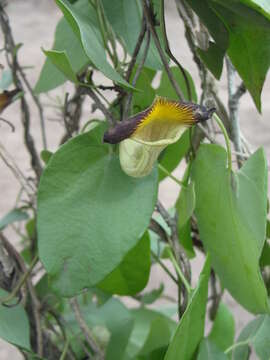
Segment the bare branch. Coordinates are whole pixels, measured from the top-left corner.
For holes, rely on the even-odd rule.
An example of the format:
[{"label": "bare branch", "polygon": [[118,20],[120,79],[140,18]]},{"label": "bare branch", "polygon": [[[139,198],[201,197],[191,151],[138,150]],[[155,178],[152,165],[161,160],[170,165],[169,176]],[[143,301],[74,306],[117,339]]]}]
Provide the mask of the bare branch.
[{"label": "bare branch", "polygon": [[177,95],[180,101],[184,101],[184,96],[180,88],[173,75],[162,48],[157,34],[155,29],[155,25],[153,21],[154,16],[151,8],[147,6],[147,2],[146,0],[142,0],[144,12],[144,15],[147,20],[147,23],[150,29],[152,37],[154,41],[159,54],[162,62],[167,73],[169,79],[176,92]]}]

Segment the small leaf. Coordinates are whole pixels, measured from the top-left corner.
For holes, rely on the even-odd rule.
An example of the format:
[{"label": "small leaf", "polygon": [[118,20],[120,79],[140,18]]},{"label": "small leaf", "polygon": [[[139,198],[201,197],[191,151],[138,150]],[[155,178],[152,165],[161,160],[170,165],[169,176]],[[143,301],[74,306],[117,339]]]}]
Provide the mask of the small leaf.
[{"label": "small leaf", "polygon": [[40,154],[40,156],[44,163],[47,165],[50,159],[53,154],[53,152],[46,150],[42,150]]},{"label": "small leaf", "polygon": [[220,350],[224,351],[233,344],[235,331],[235,324],[233,316],[231,312],[228,307],[224,303],[220,303],[210,334],[208,335],[208,339],[217,346]]},{"label": "small leaf", "polygon": [[64,74],[67,79],[76,84],[78,83],[78,80],[76,74],[73,70],[67,55],[66,51],[61,51],[51,50],[45,51],[47,50],[43,50],[44,53],[57,68]]},{"label": "small leaf", "polygon": [[101,35],[99,31],[97,18],[95,10],[89,1],[87,6],[84,11],[82,11],[74,5],[69,4],[66,0],[56,0],[56,4],[57,4],[72,28],[75,34],[80,37],[82,44],[86,54],[93,64],[106,76],[110,79],[130,88],[131,87],[117,72],[108,62],[106,56]]},{"label": "small leaf", "polygon": [[234,349],[233,354],[233,360],[247,360],[249,355],[248,344],[254,346],[255,351],[258,356],[260,360],[269,360],[270,356],[270,315],[261,315],[256,318],[249,323],[242,331],[238,339],[237,338],[237,343],[243,342],[247,342],[247,345],[243,345],[238,347]]},{"label": "small leaf", "polygon": [[[0,304],[0,337],[6,341],[14,345],[30,351],[31,351],[30,340],[30,331],[29,322],[25,311],[23,307],[19,304],[13,307],[6,307]],[[0,297],[5,297],[9,294],[0,288]]]},{"label": "small leaf", "polygon": [[147,231],[138,243],[137,243],[135,247],[130,250],[124,258],[118,267],[115,269],[100,283],[97,286],[104,291],[112,294],[125,295],[133,295],[143,290],[147,283],[149,278],[151,262],[150,255],[150,241],[149,236]]},{"label": "small leaf", "polygon": [[27,219],[29,218],[28,214],[24,211],[20,209],[16,209],[16,208],[12,210],[2,218],[0,220],[0,231],[8,225],[18,221],[22,221]]},{"label": "small leaf", "polygon": [[140,299],[141,303],[146,304],[151,304],[155,302],[155,301],[159,299],[162,294],[164,290],[164,285],[162,282],[159,287],[160,288],[154,289],[152,291],[144,293]]},{"label": "small leaf", "polygon": [[70,296],[78,292],[83,288],[93,286],[102,280],[118,266],[130,250],[135,246],[148,225],[156,202],[157,190],[157,175],[155,170],[151,175],[141,179],[134,179],[124,174],[120,167],[119,158],[114,154],[110,154],[110,147],[102,143],[104,126],[100,125],[89,132],[78,136],[65,143],[51,158],[42,175],[38,192],[38,211],[37,220],[38,242],[40,258],[50,276],[53,276],[54,285],[63,295]]},{"label": "small leaf", "polygon": [[196,359],[197,360],[228,360],[228,357],[212,342],[208,339],[203,339],[201,343],[200,344],[198,355]]},{"label": "small leaf", "polygon": [[192,294],[190,301],[180,321],[173,337],[166,353],[164,360],[174,360],[178,359],[185,360],[189,360],[193,357],[200,342],[203,337],[204,331],[205,314],[206,310],[208,287],[208,281],[210,273],[210,260],[208,255],[207,257],[202,272],[200,276],[198,285]]},{"label": "small leaf", "polygon": [[239,303],[251,312],[257,313],[269,311],[269,306],[266,289],[259,268],[259,260],[265,239],[267,191],[267,172],[265,156],[261,148],[251,156],[237,173],[230,173],[226,166],[227,159],[225,150],[221,146],[204,144],[199,147],[192,171],[192,178],[195,183],[196,203],[195,213],[197,217],[200,235],[204,245],[211,255],[212,264],[222,283]]}]

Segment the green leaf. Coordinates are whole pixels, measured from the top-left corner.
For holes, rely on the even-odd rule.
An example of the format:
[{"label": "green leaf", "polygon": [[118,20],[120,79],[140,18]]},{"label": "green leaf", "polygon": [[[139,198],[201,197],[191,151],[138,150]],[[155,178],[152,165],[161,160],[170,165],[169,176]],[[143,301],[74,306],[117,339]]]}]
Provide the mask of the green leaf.
[{"label": "green leaf", "polygon": [[[160,84],[158,88],[156,90],[156,94],[170,99],[173,100],[179,100],[174,88],[171,83],[165,70],[162,71],[162,72]],[[177,66],[172,66],[171,71],[174,77],[183,93],[185,98],[187,99],[188,97],[188,92],[186,83],[184,77],[182,73]],[[190,74],[189,74],[187,70],[185,70],[189,83],[191,90],[192,97],[192,101],[197,102],[197,96],[194,83],[192,78]]]},{"label": "green leaf", "polygon": [[28,214],[24,211],[20,209],[16,209],[16,208],[12,210],[2,218],[0,220],[0,230],[1,230],[6,227],[6,226],[15,222],[21,221],[25,220],[29,218]]},{"label": "green leaf", "polygon": [[[155,91],[151,86],[152,81],[156,73],[156,72],[152,70],[145,67],[144,67],[141,72],[139,77],[136,83],[136,87],[139,91],[134,92],[133,97],[133,107],[134,113],[139,112],[150,106],[153,102],[155,97]],[[132,75],[131,80],[131,82],[133,78],[136,70],[135,70]]]},{"label": "green leaf", "polygon": [[248,345],[251,345],[254,349],[260,360],[269,360],[270,356],[270,315],[261,315],[256,318],[249,323],[242,331],[237,341],[238,343],[243,342],[247,342],[247,344],[235,348],[233,352],[233,360],[247,360],[249,357],[249,349]]},{"label": "green leaf", "polygon": [[155,302],[155,301],[159,299],[162,294],[164,290],[164,285],[162,282],[159,287],[160,288],[154,289],[152,291],[144,293],[140,299],[141,303],[146,304],[151,304]]},{"label": "green leaf", "polygon": [[220,47],[215,43],[210,41],[208,49],[205,51],[199,48],[197,48],[198,53],[201,59],[207,67],[218,80],[219,80],[222,72],[223,66],[223,59],[225,54],[225,50]]},{"label": "green leaf", "polygon": [[73,70],[69,60],[66,52],[64,51],[48,50],[50,51],[43,50],[44,53],[50,60],[64,75],[67,79],[76,84],[78,84],[78,80],[76,74]]},{"label": "green leaf", "polygon": [[218,0],[220,5],[213,1],[211,3],[213,8],[220,17],[228,29],[229,35],[229,41],[228,54],[232,62],[245,84],[247,88],[252,96],[258,110],[261,111],[261,101],[260,97],[265,78],[270,65],[270,53],[269,49],[270,39],[270,23],[268,20],[268,26],[266,27],[260,24],[247,21],[243,11],[237,13],[227,8],[223,1]]},{"label": "green leaf", "polygon": [[270,220],[267,219],[267,223],[266,236],[268,238],[270,238]]},{"label": "green leaf", "polygon": [[37,224],[40,258],[49,274],[53,276],[55,285],[62,294],[70,296],[78,292],[82,289],[98,283],[117,267],[132,248],[137,244],[138,240],[147,228],[156,202],[157,192],[157,178],[155,169],[151,175],[141,179],[130,178],[121,170],[118,157],[110,152],[111,147],[102,143],[104,126],[100,125],[89,132],[78,136],[64,144],[51,158],[41,178],[38,194],[38,209]]},{"label": "green leaf", "polygon": [[[69,60],[72,68],[76,74],[79,72],[90,62],[84,51],[81,44],[79,38],[75,35],[66,19],[62,18],[57,25],[55,32],[55,37],[53,46],[53,50],[62,51],[66,51]],[[34,89],[35,93],[47,92],[63,84],[67,79],[59,69],[47,58],[43,66],[38,80],[36,84]],[[87,3],[80,1],[74,6],[84,9]]]},{"label": "green leaf", "polygon": [[228,358],[214,343],[207,339],[203,339],[201,343],[200,344],[198,355],[196,359],[199,360],[227,360]]},{"label": "green leaf", "polygon": [[[170,172],[172,172],[179,164],[186,154],[190,147],[190,141],[189,132],[190,131],[186,130],[177,142],[168,146],[162,153],[159,159],[159,163]],[[167,177],[167,175],[159,169],[159,181],[161,181]]]},{"label": "green leaf", "polygon": [[267,192],[267,170],[265,157],[261,148],[251,156],[237,173],[230,173],[226,166],[227,159],[226,152],[221,146],[205,144],[200,146],[193,167],[192,178],[195,183],[196,205],[195,213],[197,217],[200,235],[206,249],[210,252],[213,266],[223,285],[241,305],[251,312],[257,313],[270,311],[266,290],[259,269],[259,260],[265,239]]},{"label": "green leaf", "polygon": [[[19,304],[13,307],[7,307],[0,304],[0,337],[6,341],[14,345],[22,348],[31,351],[30,340],[30,329],[28,319],[25,311],[21,304]],[[0,297],[7,297],[8,293],[0,288]]]},{"label": "green leaf", "polygon": [[192,359],[201,340],[203,338],[205,317],[208,289],[208,281],[210,273],[210,260],[208,255],[207,257],[202,272],[200,276],[198,285],[192,294],[190,301],[179,323],[165,356],[164,360],[176,360],[174,359],[188,360]]},{"label": "green leaf", "polygon": [[176,325],[174,321],[156,311],[144,308],[139,308],[141,309],[132,310],[134,321],[134,326],[127,346],[125,359],[129,357],[132,359],[139,355],[146,355],[152,352],[153,350],[161,348],[168,345],[172,334],[174,332]]},{"label": "green leaf", "polygon": [[[142,19],[142,10],[138,1],[120,0],[114,0],[113,7],[111,1],[111,0],[101,0],[105,11],[106,16],[117,36],[123,40],[127,50],[130,55],[132,55],[136,45],[139,34],[141,29]],[[156,48],[152,39],[151,38],[148,54],[145,62],[145,66],[157,70],[162,70],[162,63],[158,54]],[[137,60],[140,61],[142,57],[145,46],[145,41],[143,41]]]},{"label": "green leaf", "polygon": [[147,231],[138,243],[137,243],[135,247],[130,250],[124,258],[118,267],[111,272],[102,282],[98,284],[98,287],[104,291],[114,294],[123,295],[134,295],[139,292],[143,290],[147,283],[149,277],[151,264],[150,251],[150,239]]},{"label": "green leaf", "polygon": [[3,90],[7,90],[12,83],[13,82],[13,78],[11,69],[7,69],[2,71],[2,75],[0,81],[0,89]]},{"label": "green leaf", "polygon": [[180,243],[181,243],[185,250],[187,255],[190,259],[194,258],[196,255],[196,254],[193,247],[193,241],[191,235],[191,220],[189,219],[182,227],[178,227],[178,235]]},{"label": "green leaf", "polygon": [[234,318],[231,312],[228,307],[224,303],[220,303],[210,334],[208,335],[208,339],[217,346],[220,350],[224,351],[233,344],[235,332],[235,325]]},{"label": "green leaf", "polygon": [[270,26],[269,24],[270,16],[270,4],[268,0],[228,0],[225,2],[221,0],[212,0],[222,5],[235,13],[235,14],[243,16],[248,23],[249,23],[266,27],[266,28]]},{"label": "green leaf", "polygon": [[91,3],[87,1],[87,6],[84,11],[78,8],[74,5],[69,4],[66,0],[56,0],[56,4],[57,4],[72,28],[75,34],[80,37],[82,44],[86,54],[93,64],[106,76],[110,79],[127,87],[131,87],[117,72],[109,63],[107,60],[105,51],[103,46],[103,42],[101,36],[99,32],[97,18],[95,10]]},{"label": "green leaf", "polygon": [[180,194],[176,202],[176,209],[178,213],[178,227],[179,229],[185,225],[192,215],[195,208],[195,189],[194,184],[192,181],[191,183],[186,186],[188,187],[182,187],[180,193]]},{"label": "green leaf", "polygon": [[266,267],[264,266],[270,265],[270,246],[268,242],[266,241],[264,245],[260,259],[260,266],[262,267]]}]

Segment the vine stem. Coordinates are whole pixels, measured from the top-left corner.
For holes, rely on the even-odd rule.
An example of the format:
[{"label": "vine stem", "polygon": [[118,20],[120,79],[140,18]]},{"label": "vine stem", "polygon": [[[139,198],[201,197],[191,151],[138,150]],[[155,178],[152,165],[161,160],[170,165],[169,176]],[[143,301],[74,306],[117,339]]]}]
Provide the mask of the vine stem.
[{"label": "vine stem", "polygon": [[9,295],[3,298],[0,298],[0,303],[3,304],[9,303],[16,295],[31,273],[38,260],[38,255],[36,255],[32,261],[29,268],[28,269],[22,276],[15,287]]},{"label": "vine stem", "polygon": [[217,123],[221,130],[224,136],[226,144],[227,150],[228,164],[228,168],[231,173],[232,170],[232,155],[231,151],[230,140],[228,134],[224,125],[223,124],[223,123],[219,117],[215,112],[213,116],[213,117]]},{"label": "vine stem", "polygon": [[179,186],[187,188],[186,187],[186,185],[180,180],[173,175],[164,167],[160,164],[158,164],[158,168],[165,174],[178,184]]},{"label": "vine stem", "polygon": [[248,345],[250,341],[250,339],[247,339],[247,340],[235,343],[226,349],[224,352],[226,354],[230,353],[230,352],[236,348],[246,345]]},{"label": "vine stem", "polygon": [[176,260],[171,250],[172,249],[168,249],[168,253],[171,260],[174,266],[177,273],[177,274],[181,280],[187,291],[188,295],[190,295],[192,291],[192,289],[190,285],[186,279]]},{"label": "vine stem", "polygon": [[178,284],[178,282],[176,278],[164,264],[156,254],[151,250],[151,254],[154,259],[163,269],[173,281],[177,284]]},{"label": "vine stem", "polygon": [[63,351],[59,360],[64,360],[67,354],[68,349],[69,345],[69,339],[66,339],[66,340]]}]

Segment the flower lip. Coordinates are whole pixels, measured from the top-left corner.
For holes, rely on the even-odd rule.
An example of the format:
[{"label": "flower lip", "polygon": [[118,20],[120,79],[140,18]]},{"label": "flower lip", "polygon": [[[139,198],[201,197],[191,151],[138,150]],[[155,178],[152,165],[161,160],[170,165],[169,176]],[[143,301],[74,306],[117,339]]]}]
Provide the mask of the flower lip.
[{"label": "flower lip", "polygon": [[[148,139],[149,135],[149,128],[152,136],[155,132],[152,131],[154,126],[159,133],[159,128],[167,124],[169,128],[173,129],[175,127],[188,127],[194,124],[205,121],[210,118],[215,110],[215,107],[208,110],[203,106],[189,102],[178,102],[158,97],[150,107],[139,113],[117,124],[115,127],[111,128],[104,133],[103,141],[113,144],[118,143],[128,138],[132,138],[136,141],[146,143],[150,141],[152,144],[161,145],[163,139],[153,139],[155,138]],[[176,134],[170,134],[170,137],[174,138]],[[144,134],[145,138],[141,138],[141,134]],[[164,143],[168,143],[165,139]]]}]

